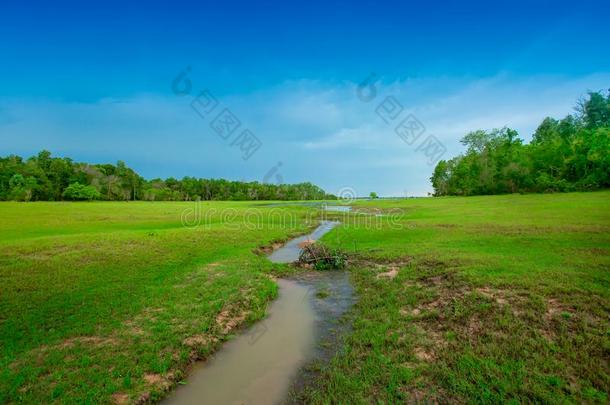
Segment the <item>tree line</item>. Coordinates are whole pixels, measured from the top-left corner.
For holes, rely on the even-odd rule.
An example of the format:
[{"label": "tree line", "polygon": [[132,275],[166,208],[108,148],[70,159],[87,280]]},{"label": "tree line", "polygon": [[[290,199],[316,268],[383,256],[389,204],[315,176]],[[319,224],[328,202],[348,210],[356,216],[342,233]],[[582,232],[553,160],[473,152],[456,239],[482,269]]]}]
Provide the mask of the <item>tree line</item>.
[{"label": "tree line", "polygon": [[525,144],[516,131],[507,127],[490,131],[480,130],[470,132],[461,139],[461,143],[467,147],[466,152],[446,161],[442,160],[438,162],[430,179],[436,196],[451,195],[475,195],[532,192],[588,191],[610,187],[610,91],[605,96],[600,92],[590,92],[587,97],[578,102],[574,113],[559,120],[547,116],[538,127],[529,144]]},{"label": "tree line", "polygon": [[274,184],[189,177],[146,180],[120,160],[116,165],[110,164],[100,164],[78,163],[69,158],[53,157],[49,151],[44,150],[27,159],[14,155],[0,158],[0,200],[31,201],[92,200],[126,201],[131,200],[163,201],[208,200],[304,200],[335,199],[335,196],[327,194],[319,187],[308,182],[296,184]]}]

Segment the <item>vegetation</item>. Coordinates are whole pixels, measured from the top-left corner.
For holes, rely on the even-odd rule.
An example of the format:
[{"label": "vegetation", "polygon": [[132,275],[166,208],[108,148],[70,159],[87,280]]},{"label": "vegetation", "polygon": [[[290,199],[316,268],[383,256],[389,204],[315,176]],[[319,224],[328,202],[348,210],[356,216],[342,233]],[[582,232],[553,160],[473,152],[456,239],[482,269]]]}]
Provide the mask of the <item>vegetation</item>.
[{"label": "vegetation", "polygon": [[65,199],[70,200],[92,200],[99,199],[101,195],[93,186],[86,186],[76,182],[69,185],[64,191],[62,195]]},{"label": "vegetation", "polygon": [[545,118],[536,131],[530,144],[524,144],[515,130],[506,128],[489,131],[479,130],[467,134],[461,141],[467,148],[467,152],[447,161],[441,160],[435,168],[431,179],[435,195],[475,195],[529,192],[570,191],[578,190],[587,191],[610,187],[610,91],[607,96],[594,92],[577,107],[577,113],[560,120]]},{"label": "vegetation", "polygon": [[300,400],[306,403],[608,403],[610,382],[610,317],[610,191],[603,192],[463,197],[357,202],[360,207],[401,208],[406,215],[391,226],[382,221],[375,227],[344,219],[344,224],[321,239],[324,244],[351,252],[350,268],[359,299],[351,315],[352,330],[340,352]]},{"label": "vegetation", "polygon": [[200,179],[192,177],[184,177],[181,181],[173,178],[146,180],[120,160],[116,165],[76,163],[70,158],[53,158],[50,152],[44,151],[26,160],[18,156],[12,155],[4,158],[0,157],[0,200],[32,201],[86,200],[99,199],[116,201],[135,200],[161,201],[218,200],[291,200],[334,199],[333,195],[328,195],[320,188],[310,183],[290,184],[273,184],[254,182],[230,181],[222,179]]},{"label": "vegetation", "polygon": [[[266,258],[251,253],[254,248],[308,230],[306,208],[259,208],[275,214],[256,217],[259,226],[248,226],[253,203],[199,202],[206,222],[196,227],[182,227],[181,215],[195,203],[134,203],[98,202],[66,204],[53,202],[30,204],[5,202],[0,204],[0,366],[0,403],[103,403],[157,399],[184,377],[183,372],[194,359],[205,358],[241,327],[263,317],[267,302],[276,296],[277,286],[267,275],[273,266]],[[223,210],[231,210],[231,216],[222,216]]]},{"label": "vegetation", "polygon": [[[607,360],[610,350],[610,273],[610,192],[579,193],[357,201],[358,210],[404,211],[402,216],[386,222],[382,217],[345,213],[324,213],[343,218],[343,224],[322,239],[331,254],[315,255],[333,258],[328,268],[348,265],[359,298],[350,315],[352,325],[343,347],[329,365],[320,368],[320,378],[301,395],[304,401],[322,403],[406,402],[410,401],[543,402],[607,402],[610,372]],[[66,204],[47,202],[32,204],[0,203],[0,374],[0,402],[81,403],[157,400],[185,377],[184,371],[194,359],[205,358],[241,327],[260,319],[278,290],[268,274],[288,274],[286,265],[275,265],[252,251],[311,229],[316,210],[307,206],[271,207],[255,203],[199,202],[206,222],[194,227],[183,227],[181,217],[194,203],[93,202]],[[252,208],[275,215],[251,215]],[[255,217],[258,226],[249,226],[246,219]]]}]

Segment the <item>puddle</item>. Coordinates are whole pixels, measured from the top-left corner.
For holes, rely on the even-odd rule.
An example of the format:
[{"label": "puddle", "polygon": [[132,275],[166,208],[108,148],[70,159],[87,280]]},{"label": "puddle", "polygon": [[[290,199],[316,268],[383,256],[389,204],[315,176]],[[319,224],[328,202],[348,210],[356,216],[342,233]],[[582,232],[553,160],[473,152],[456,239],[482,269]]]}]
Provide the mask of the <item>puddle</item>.
[{"label": "puddle", "polygon": [[[272,404],[298,402],[298,393],[313,380],[315,373],[304,366],[312,362],[330,358],[334,352],[337,340],[347,326],[339,321],[353,303],[353,290],[349,282],[349,273],[340,271],[302,273],[290,280],[279,279],[279,296],[268,308],[268,316],[243,333],[228,342],[214,355],[207,360],[196,365],[189,375],[186,385],[179,386],[163,403],[168,404]],[[298,244],[308,239],[317,240],[340,223],[331,221],[322,221],[319,227],[310,234],[292,240],[269,256],[270,261],[286,263],[297,260],[300,252]]]},{"label": "puddle", "polygon": [[341,205],[326,205],[322,207],[327,211],[340,212],[351,212],[352,208],[351,206]]},{"label": "puddle", "polygon": [[350,212],[352,209],[352,207],[347,205],[331,205],[327,203],[321,202],[287,202],[285,203],[277,203],[267,204],[261,205],[267,207],[276,207],[295,206],[299,206],[312,207],[319,208],[326,211],[343,212]]},{"label": "puddle", "polygon": [[268,257],[271,262],[278,263],[291,263],[298,260],[301,251],[300,244],[308,240],[317,240],[327,233],[340,223],[339,222],[333,221],[321,221],[321,223],[311,234],[302,236],[291,240],[282,247],[276,250]]},{"label": "puddle", "polygon": [[299,397],[299,393],[309,385],[315,382],[315,378],[318,374],[317,367],[308,367],[308,365],[316,363],[324,363],[330,360],[340,346],[340,340],[351,327],[349,323],[344,321],[343,316],[355,302],[354,291],[349,278],[349,273],[345,271],[325,271],[300,274],[297,279],[298,283],[309,286],[309,294],[308,298],[316,315],[315,326],[315,337],[316,345],[309,354],[303,367],[300,367],[296,377],[292,383],[289,395],[283,402],[289,404],[299,404],[304,402]]},{"label": "puddle", "polygon": [[319,202],[298,202],[293,201],[289,202],[279,202],[275,203],[259,204],[253,206],[272,207],[296,206],[298,206],[320,207],[323,203]]},{"label": "puddle", "polygon": [[249,330],[226,343],[218,353],[192,371],[187,380],[187,385],[181,386],[163,403],[168,404],[272,404],[282,402],[288,393],[291,383],[296,376],[300,366],[305,362],[315,346],[315,326],[316,318],[311,300],[307,298],[310,292],[307,286],[294,281],[279,279],[278,283],[280,287],[279,298],[270,305],[267,317]]}]

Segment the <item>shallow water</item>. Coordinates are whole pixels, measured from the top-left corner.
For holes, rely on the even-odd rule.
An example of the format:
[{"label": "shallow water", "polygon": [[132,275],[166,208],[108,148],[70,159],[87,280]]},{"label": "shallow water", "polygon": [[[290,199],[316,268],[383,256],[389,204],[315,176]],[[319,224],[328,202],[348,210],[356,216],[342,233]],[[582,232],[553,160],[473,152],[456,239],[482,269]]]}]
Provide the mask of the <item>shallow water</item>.
[{"label": "shallow water", "polygon": [[348,205],[334,205],[322,202],[285,202],[281,203],[276,203],[261,205],[267,207],[275,207],[294,206],[298,206],[315,207],[327,211],[346,212],[350,212],[352,209],[352,207]]},{"label": "shallow water", "polygon": [[[342,317],[353,304],[355,300],[353,288],[349,279],[349,273],[344,271],[326,271],[322,272],[314,272],[302,273],[297,276],[297,282],[309,286],[309,300],[313,306],[316,315],[315,328],[315,336],[316,344],[306,361],[323,362],[330,360],[340,346],[341,339],[351,326],[348,322],[342,322]],[[299,404],[304,402],[298,396],[305,387],[314,383],[317,376],[317,368],[301,367],[292,385],[290,395],[284,402],[288,404]],[[323,298],[317,295],[321,292],[325,293]]]},{"label": "shallow water", "polygon": [[300,366],[305,362],[315,346],[315,326],[316,318],[311,301],[306,298],[310,292],[308,287],[295,281],[285,280],[278,280],[280,291],[278,299],[271,304],[268,317],[243,334],[230,341],[213,357],[200,365],[190,374],[187,385],[181,386],[164,402],[168,404],[272,404],[282,402],[286,396],[293,380],[296,376]]},{"label": "shallow water", "polygon": [[[353,292],[347,272],[316,272],[299,275],[295,280],[278,279],[279,296],[269,307],[268,316],[243,333],[226,343],[219,352],[205,362],[198,363],[189,375],[186,385],[179,386],[163,403],[168,404],[274,404],[291,401],[289,394],[294,394],[311,381],[312,375],[303,366],[311,361],[329,358],[333,350],[327,345],[318,345],[319,342],[335,342],[343,327],[337,321],[353,303]],[[321,225],[309,235],[292,240],[272,254],[269,259],[275,262],[287,263],[297,260],[300,252],[298,244],[307,239],[316,240],[336,226],[338,222],[322,221]]]},{"label": "shallow water", "polygon": [[339,224],[339,222],[333,221],[321,221],[321,223],[311,234],[302,236],[291,240],[282,247],[276,250],[269,256],[269,260],[275,263],[291,263],[298,260],[301,250],[299,246],[301,243],[307,240],[317,240],[332,229]]},{"label": "shallow water", "polygon": [[341,205],[325,205],[324,208],[326,211],[341,212],[351,212],[352,208],[351,206]]}]

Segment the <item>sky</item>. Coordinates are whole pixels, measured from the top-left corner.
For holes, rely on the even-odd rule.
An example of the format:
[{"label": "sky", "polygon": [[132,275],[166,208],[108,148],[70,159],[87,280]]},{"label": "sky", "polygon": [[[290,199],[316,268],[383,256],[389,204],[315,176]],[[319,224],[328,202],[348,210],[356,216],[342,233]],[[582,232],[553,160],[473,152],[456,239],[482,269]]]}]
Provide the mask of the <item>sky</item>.
[{"label": "sky", "polygon": [[3,0],[0,6],[0,155],[30,156],[43,149],[81,161],[105,163],[122,160],[146,178],[189,176],[278,183],[313,182],[333,194],[349,192],[363,197],[373,191],[382,196],[420,196],[432,191],[429,179],[437,159],[449,159],[465,150],[459,141],[468,131],[510,126],[527,142],[544,116],[565,117],[586,93],[610,88],[610,31],[607,27],[610,2],[515,1],[507,2],[407,2],[403,1],[211,2],[40,2]]}]

